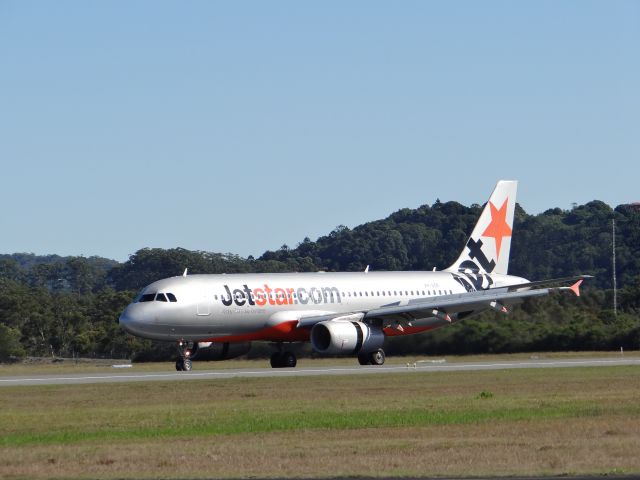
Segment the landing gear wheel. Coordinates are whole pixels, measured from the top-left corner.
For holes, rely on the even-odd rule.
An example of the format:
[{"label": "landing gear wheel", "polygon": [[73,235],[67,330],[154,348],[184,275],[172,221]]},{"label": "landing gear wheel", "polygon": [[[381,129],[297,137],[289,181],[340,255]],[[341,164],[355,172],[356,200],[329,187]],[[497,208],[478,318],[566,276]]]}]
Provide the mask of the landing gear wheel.
[{"label": "landing gear wheel", "polygon": [[359,354],[358,357],[358,361],[360,365],[371,365],[371,363],[370,354]]},{"label": "landing gear wheel", "polygon": [[270,360],[270,364],[272,368],[280,368],[281,356],[283,355],[279,352],[274,352],[271,356]]},{"label": "landing gear wheel", "polygon": [[190,372],[191,370],[191,359],[189,358],[185,358],[184,361],[184,365],[183,370],[186,372]]},{"label": "landing gear wheel", "polygon": [[282,363],[281,366],[285,368],[293,368],[297,365],[297,361],[296,357],[293,353],[289,352],[284,352],[282,355],[281,359]]},{"label": "landing gear wheel", "polygon": [[379,349],[375,351],[370,353],[369,356],[371,364],[376,365],[383,365],[385,361],[385,354],[383,350]]},{"label": "landing gear wheel", "polygon": [[186,371],[191,371],[192,369],[192,363],[191,359],[187,358],[185,358],[183,362],[183,370]]},{"label": "landing gear wheel", "polygon": [[276,352],[271,355],[270,362],[272,368],[294,368],[297,364],[297,359],[295,355],[291,352]]},{"label": "landing gear wheel", "polygon": [[191,371],[192,367],[192,362],[191,357],[196,348],[193,342],[185,342],[183,339],[177,342],[178,357],[175,365],[177,371]]}]

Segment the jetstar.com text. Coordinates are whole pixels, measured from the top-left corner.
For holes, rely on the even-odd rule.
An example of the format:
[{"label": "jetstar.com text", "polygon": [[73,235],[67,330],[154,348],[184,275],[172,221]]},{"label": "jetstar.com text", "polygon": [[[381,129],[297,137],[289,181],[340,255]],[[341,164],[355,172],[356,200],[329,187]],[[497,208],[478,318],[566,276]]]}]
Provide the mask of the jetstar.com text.
[{"label": "jetstar.com text", "polygon": [[280,305],[341,303],[341,298],[339,290],[335,287],[309,288],[271,288],[266,284],[261,288],[250,288],[244,284],[242,289],[238,288],[232,290],[228,285],[224,285],[226,292],[222,297],[222,303],[226,306],[230,306],[235,303],[235,305],[240,306],[248,305],[253,306]]}]

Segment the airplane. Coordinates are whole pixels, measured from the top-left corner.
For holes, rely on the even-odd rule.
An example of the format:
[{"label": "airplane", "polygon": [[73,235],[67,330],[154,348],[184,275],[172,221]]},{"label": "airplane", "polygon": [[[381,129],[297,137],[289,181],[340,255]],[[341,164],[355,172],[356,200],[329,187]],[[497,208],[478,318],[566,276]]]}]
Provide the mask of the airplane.
[{"label": "airplane", "polygon": [[272,368],[296,367],[296,355],[285,348],[285,344],[310,341],[313,350],[321,354],[356,356],[361,365],[382,365],[385,360],[383,345],[386,337],[416,334],[452,324],[490,308],[506,314],[511,305],[556,291],[571,291],[579,297],[581,284],[588,275],[532,282],[522,277],[507,275],[516,201],[517,181],[500,180],[496,185],[458,259],[449,267],[441,271],[376,271],[342,272],[238,274],[187,274],[157,281],[144,288],[120,316],[119,323],[129,333],[143,338],[176,342],[178,352],[177,371],[191,371],[193,358],[224,360],[246,354],[254,341],[271,342],[277,347],[270,360]]}]

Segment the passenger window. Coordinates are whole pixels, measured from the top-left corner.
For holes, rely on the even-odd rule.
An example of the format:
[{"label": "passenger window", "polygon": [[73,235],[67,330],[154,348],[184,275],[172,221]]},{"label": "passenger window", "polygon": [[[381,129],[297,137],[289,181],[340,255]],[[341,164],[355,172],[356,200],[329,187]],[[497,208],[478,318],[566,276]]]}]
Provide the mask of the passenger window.
[{"label": "passenger window", "polygon": [[163,293],[158,293],[156,297],[156,301],[167,302],[167,299]]},{"label": "passenger window", "polygon": [[140,301],[141,302],[150,302],[154,300],[156,295],[155,293],[148,293],[150,294],[145,294],[141,296]]}]

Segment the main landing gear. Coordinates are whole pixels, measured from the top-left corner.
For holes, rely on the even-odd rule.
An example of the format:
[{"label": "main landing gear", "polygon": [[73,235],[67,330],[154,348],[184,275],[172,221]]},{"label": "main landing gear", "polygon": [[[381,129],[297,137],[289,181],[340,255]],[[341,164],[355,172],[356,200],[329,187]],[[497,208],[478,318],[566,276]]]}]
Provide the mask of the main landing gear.
[{"label": "main landing gear", "polygon": [[178,355],[175,366],[177,371],[192,371],[192,361],[191,359],[193,351],[193,344],[182,340],[177,343]]},{"label": "main landing gear", "polygon": [[358,355],[358,360],[360,365],[383,365],[385,361],[385,354],[382,349],[378,349],[374,351],[367,353],[362,353]]},{"label": "main landing gear", "polygon": [[297,360],[296,355],[289,351],[283,351],[280,343],[277,347],[278,351],[273,353],[270,359],[270,363],[272,368],[294,368],[297,364]]}]

